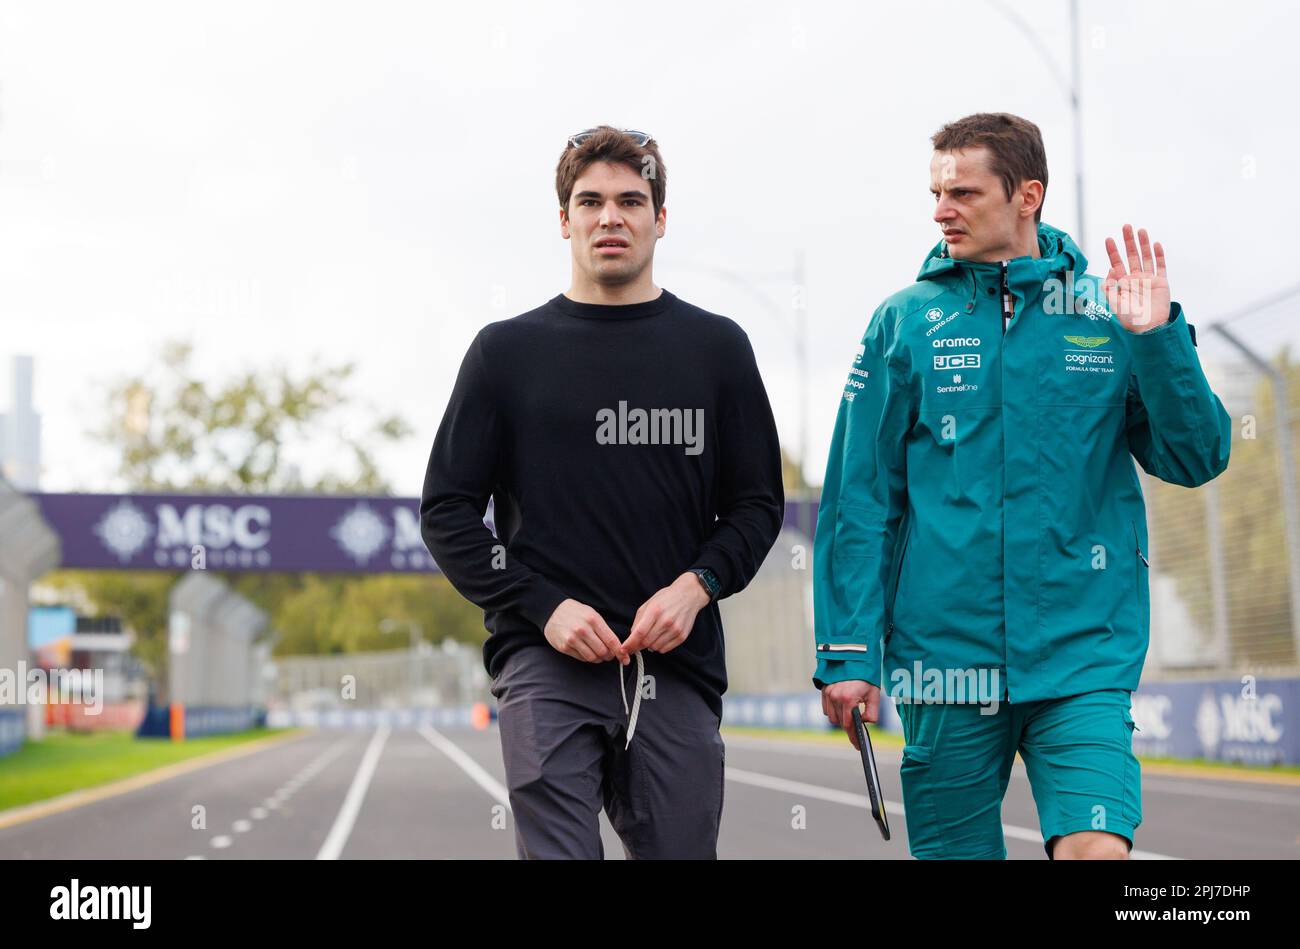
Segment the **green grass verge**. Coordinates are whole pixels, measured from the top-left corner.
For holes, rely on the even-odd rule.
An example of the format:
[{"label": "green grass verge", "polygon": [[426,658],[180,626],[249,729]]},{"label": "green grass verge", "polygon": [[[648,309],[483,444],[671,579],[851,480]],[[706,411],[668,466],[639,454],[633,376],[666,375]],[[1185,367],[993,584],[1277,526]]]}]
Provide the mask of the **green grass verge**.
[{"label": "green grass verge", "polygon": [[193,738],[178,742],[163,738],[136,739],[132,732],[102,732],[86,734],[51,732],[41,741],[28,741],[17,751],[0,759],[0,811],[122,779],[160,767],[284,732],[285,729],[256,728],[238,733]]}]

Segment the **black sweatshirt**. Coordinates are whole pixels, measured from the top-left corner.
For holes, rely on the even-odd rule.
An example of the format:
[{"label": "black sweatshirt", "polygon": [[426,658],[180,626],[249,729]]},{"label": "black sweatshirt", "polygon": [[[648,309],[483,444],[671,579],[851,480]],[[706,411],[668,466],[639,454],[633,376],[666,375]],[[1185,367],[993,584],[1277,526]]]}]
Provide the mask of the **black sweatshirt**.
[{"label": "black sweatshirt", "polygon": [[[436,563],[459,592],[486,612],[485,666],[496,677],[506,654],[524,643],[546,643],[541,631],[559,603],[569,597],[596,609],[621,640],[627,638],[637,608],[688,569],[707,566],[721,581],[720,599],[747,586],[782,528],[784,502],[779,444],[771,409],[747,335],[734,321],[692,306],[665,290],[653,301],[627,305],[577,304],[561,294],[535,310],[483,327],[468,349],[430,454],[420,508],[422,536]],[[726,686],[723,635],[717,601],[701,610],[686,641],[664,656],[701,687],[717,715]],[[498,541],[483,521],[491,495]]]}]

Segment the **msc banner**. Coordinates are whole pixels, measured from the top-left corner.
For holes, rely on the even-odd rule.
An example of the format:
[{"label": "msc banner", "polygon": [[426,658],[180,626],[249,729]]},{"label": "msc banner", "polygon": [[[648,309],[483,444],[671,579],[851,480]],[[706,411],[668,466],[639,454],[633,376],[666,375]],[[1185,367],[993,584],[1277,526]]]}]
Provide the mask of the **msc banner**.
[{"label": "msc banner", "polygon": [[1254,764],[1300,764],[1300,679],[1242,677],[1242,679],[1144,683],[1132,697],[1132,712],[1137,728],[1134,734],[1134,748],[1139,754],[1240,762]]},{"label": "msc banner", "polygon": [[35,494],[30,495],[61,540],[63,568],[188,569],[202,565],[209,569],[271,571],[427,572],[437,569],[424,544],[419,529],[417,498],[305,496]]},{"label": "msc banner", "polygon": [[[419,528],[419,498],[302,495],[296,496],[143,494],[32,494],[43,516],[62,541],[62,567],[105,569],[210,569],[264,571],[429,572],[439,569],[425,547]],[[811,535],[817,509],[814,502],[792,501],[786,505],[786,524]]]},{"label": "msc banner", "polygon": [[[1243,677],[1239,679],[1157,682],[1144,684],[1132,695],[1131,709],[1137,727],[1133,734],[1134,750],[1141,756],[1209,760],[1250,764],[1300,764],[1300,679]],[[831,729],[822,710],[820,696],[811,690],[807,693],[762,695],[728,694],[724,699],[724,724],[778,728]],[[901,733],[902,724],[892,700],[887,694],[881,697],[879,729]]]}]

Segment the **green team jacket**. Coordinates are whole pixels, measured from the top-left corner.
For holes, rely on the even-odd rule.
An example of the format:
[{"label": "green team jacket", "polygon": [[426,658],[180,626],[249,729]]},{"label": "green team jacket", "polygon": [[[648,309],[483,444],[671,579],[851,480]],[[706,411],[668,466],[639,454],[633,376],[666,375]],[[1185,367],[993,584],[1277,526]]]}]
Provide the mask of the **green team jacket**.
[{"label": "green team jacket", "polygon": [[[1231,435],[1229,416],[1207,383],[1195,351],[1195,333],[1174,302],[1167,324],[1140,334],[1127,331],[1108,309],[1100,278],[1086,275],[1087,261],[1067,233],[1039,224],[1039,259],[1026,256],[996,264],[951,259],[942,241],[929,253],[915,284],[889,297],[875,311],[856,353],[838,411],[816,524],[814,547],[815,686],[851,679],[865,680],[896,696],[935,701],[1033,701],[1110,688],[1137,689],[1149,638],[1149,585],[1144,502],[1133,458],[1158,479],[1190,487],[1208,482],[1228,466]],[[969,689],[978,675],[995,691],[977,698]],[[1015,306],[1009,324],[1003,320],[1004,287]]]}]

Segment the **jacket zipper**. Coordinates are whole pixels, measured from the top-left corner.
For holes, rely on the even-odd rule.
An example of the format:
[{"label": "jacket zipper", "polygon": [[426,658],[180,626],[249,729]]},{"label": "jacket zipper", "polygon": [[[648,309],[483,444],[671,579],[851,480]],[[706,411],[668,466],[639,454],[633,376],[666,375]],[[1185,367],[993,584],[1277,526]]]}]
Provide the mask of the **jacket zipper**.
[{"label": "jacket zipper", "polygon": [[1135,543],[1135,548],[1138,559],[1134,563],[1134,578],[1135,582],[1134,593],[1138,598],[1140,607],[1141,575],[1144,565],[1149,571],[1149,562],[1142,551],[1135,521],[1130,521],[1130,525],[1133,532]]},{"label": "jacket zipper", "polygon": [[1135,522],[1131,521],[1131,528],[1133,532],[1135,540],[1135,548],[1139,558],[1144,566],[1149,567],[1149,560],[1145,557],[1140,544],[1140,540],[1136,528]]},{"label": "jacket zipper", "polygon": [[[1001,391],[1005,406],[1005,337],[1009,328],[1009,323],[1014,313],[1014,301],[1010,293],[1008,277],[1008,260],[1001,260],[1001,282],[1003,319],[1002,324],[1002,337],[999,348],[999,372],[1002,377]],[[1005,480],[1005,416],[1002,416],[1001,439],[1003,464],[1002,535],[1004,546],[1006,527],[1005,494],[1006,489]],[[1003,616],[1004,623],[1003,640],[1005,668],[1010,668],[1010,661],[1007,652],[1005,584],[1005,557],[1004,560],[1004,583]]]},{"label": "jacket zipper", "polygon": [[897,586],[901,576],[901,569],[910,539],[912,525],[909,518],[901,547],[898,562],[894,567],[889,599],[890,607],[890,619],[884,641],[887,645],[892,635],[894,628],[893,615],[893,606],[897,598]]},{"label": "jacket zipper", "polygon": [[1001,280],[1003,323],[1003,334],[1005,335],[1009,328],[1009,324],[1014,315],[1014,300],[1009,289],[1008,276],[1008,261],[1004,259],[1001,263]]}]

